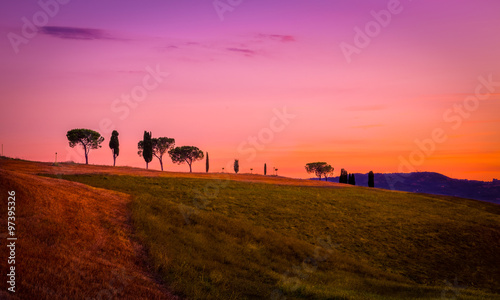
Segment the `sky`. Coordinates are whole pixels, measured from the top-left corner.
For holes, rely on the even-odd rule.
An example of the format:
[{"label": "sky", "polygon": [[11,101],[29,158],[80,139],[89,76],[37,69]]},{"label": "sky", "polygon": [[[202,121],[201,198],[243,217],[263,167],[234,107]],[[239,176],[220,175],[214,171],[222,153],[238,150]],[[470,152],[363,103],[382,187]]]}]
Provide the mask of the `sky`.
[{"label": "sky", "polygon": [[[100,132],[105,138],[102,148],[90,151],[88,163],[109,165],[114,161],[108,145],[112,129],[119,131],[120,149],[117,165],[145,167],[145,162],[137,153],[137,144],[146,129],[155,137],[174,137],[177,146],[193,145],[210,154],[210,172],[231,171],[234,159],[240,159],[240,172],[262,173],[265,162],[271,174],[276,167],[279,175],[308,179],[304,166],[308,162],[324,161],[332,165],[337,177],[342,167],[351,173],[431,171],[457,178],[489,181],[500,176],[500,4],[497,0],[464,1],[396,0],[372,1],[276,0],[156,1],[41,0],[37,1],[3,1],[0,5],[0,142],[5,156],[41,161],[54,161],[56,151],[59,161],[84,162],[83,149],[69,147],[65,132],[75,128],[87,128]],[[163,163],[167,171],[189,171],[188,165],[174,165],[167,155]],[[205,172],[205,162],[193,163],[193,172]],[[160,169],[155,158],[149,168]]]}]

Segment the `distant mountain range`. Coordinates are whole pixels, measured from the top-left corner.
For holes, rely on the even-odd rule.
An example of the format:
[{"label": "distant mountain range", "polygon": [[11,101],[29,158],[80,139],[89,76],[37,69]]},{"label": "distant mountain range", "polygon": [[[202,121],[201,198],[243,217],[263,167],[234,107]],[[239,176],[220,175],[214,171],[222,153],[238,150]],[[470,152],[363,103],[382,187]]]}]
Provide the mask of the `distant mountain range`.
[{"label": "distant mountain range", "polygon": [[[453,196],[491,202],[500,204],[500,180],[495,180],[488,182],[472,180],[463,180],[450,178],[441,174],[432,172],[416,172],[412,173],[386,173],[388,174],[375,173],[375,187],[385,189],[422,193]],[[356,186],[368,186],[368,174],[355,173]],[[328,178],[328,181],[335,182],[339,182],[339,177]]]}]

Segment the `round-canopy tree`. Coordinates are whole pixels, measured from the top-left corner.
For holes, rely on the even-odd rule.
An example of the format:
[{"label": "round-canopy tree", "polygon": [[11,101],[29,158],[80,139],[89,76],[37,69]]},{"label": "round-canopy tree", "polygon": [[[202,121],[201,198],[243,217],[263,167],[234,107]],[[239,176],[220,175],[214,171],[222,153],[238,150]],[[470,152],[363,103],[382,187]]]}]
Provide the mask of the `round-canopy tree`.
[{"label": "round-canopy tree", "polygon": [[105,139],[97,132],[89,129],[74,129],[67,132],[67,138],[69,142],[69,146],[73,148],[74,147],[79,144],[83,147],[85,155],[86,163],[88,165],[88,154],[91,149],[97,149],[102,147],[101,144]]},{"label": "round-canopy tree", "polygon": [[152,139],[153,151],[153,155],[158,158],[161,166],[161,170],[163,171],[163,164],[162,160],[163,156],[168,150],[173,148],[175,144],[175,139],[166,137],[160,137],[158,138],[154,138]]},{"label": "round-canopy tree", "polygon": [[204,155],[202,151],[198,148],[193,146],[183,146],[181,147],[177,147],[169,150],[169,154],[172,160],[172,162],[179,164],[185,163],[189,164],[190,172],[192,172],[192,163],[195,161],[203,159]]},{"label": "round-canopy tree", "polygon": [[305,167],[307,173],[314,173],[321,181],[321,176],[324,175],[326,180],[328,175],[332,174],[334,169],[333,167],[325,162],[315,162],[311,163],[307,163]]},{"label": "round-canopy tree", "polygon": [[116,157],[118,157],[119,153],[119,142],[118,137],[119,133],[115,130],[113,130],[110,140],[109,145],[110,149],[112,149],[113,155],[113,166],[115,166],[116,161]]}]

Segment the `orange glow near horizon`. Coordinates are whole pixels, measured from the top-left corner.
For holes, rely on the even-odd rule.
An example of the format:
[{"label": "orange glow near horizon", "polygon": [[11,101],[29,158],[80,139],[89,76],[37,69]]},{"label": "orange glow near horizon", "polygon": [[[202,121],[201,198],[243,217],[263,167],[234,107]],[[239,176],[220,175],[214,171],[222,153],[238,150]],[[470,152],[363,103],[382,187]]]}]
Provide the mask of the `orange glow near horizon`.
[{"label": "orange glow near horizon", "polygon": [[[246,3],[220,21],[210,2],[196,6],[167,0],[154,2],[149,8],[140,4],[99,6],[100,15],[94,13],[99,2],[69,3],[16,52],[8,38],[0,39],[2,115],[0,122],[0,141],[4,146],[4,155],[39,161],[53,161],[56,151],[60,161],[84,162],[83,150],[69,148],[65,133],[72,128],[88,128],[100,132],[106,139],[101,149],[90,151],[89,162],[93,164],[113,164],[108,144],[111,130],[118,129],[121,149],[117,164],[144,168],[145,162],[137,154],[137,144],[146,129],[156,137],[165,136],[175,138],[177,146],[193,145],[210,154],[211,172],[231,168],[234,159],[240,159],[241,172],[261,173],[265,162],[269,172],[276,166],[279,175],[300,178],[313,177],[303,169],[307,162],[326,161],[335,168],[335,177],[343,167],[351,173],[429,171],[457,178],[489,181],[500,176],[500,63],[498,59],[500,19],[498,15],[500,3],[488,0],[485,4],[450,4],[427,1],[405,2],[403,11],[348,62],[339,45],[343,42],[353,44],[356,27],[362,27],[373,19],[369,11],[383,9],[388,2],[356,4],[290,1],[286,6],[257,1]],[[32,16],[39,7],[15,2],[9,11],[1,11],[0,33],[6,38],[10,32],[21,34],[23,16]],[[187,171],[189,167],[173,165],[165,156],[165,170]],[[193,164],[193,171],[204,172],[205,163],[199,162]],[[159,169],[159,163],[154,159],[150,168]]]}]

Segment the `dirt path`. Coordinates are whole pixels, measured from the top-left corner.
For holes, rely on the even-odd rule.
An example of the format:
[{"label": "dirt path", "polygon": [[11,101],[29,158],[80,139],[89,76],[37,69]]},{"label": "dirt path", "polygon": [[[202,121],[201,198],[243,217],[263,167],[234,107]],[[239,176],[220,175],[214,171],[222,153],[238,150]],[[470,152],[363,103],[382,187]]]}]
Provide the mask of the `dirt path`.
[{"label": "dirt path", "polygon": [[[129,196],[125,194],[89,187],[82,184],[28,174],[41,169],[38,163],[24,163],[20,171],[5,170],[5,164],[0,164],[0,193],[3,204],[0,208],[1,232],[1,244],[5,243],[7,223],[7,191],[16,191],[16,256],[15,260],[16,276],[16,294],[8,293],[6,280],[2,280],[0,298],[23,299],[176,299],[172,294],[154,280],[146,268],[144,249],[133,238],[133,229],[130,222],[127,204],[131,201]],[[0,252],[1,264],[1,272],[7,274],[8,247],[2,246]]]}]

